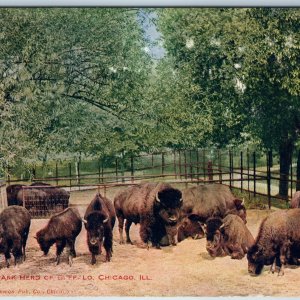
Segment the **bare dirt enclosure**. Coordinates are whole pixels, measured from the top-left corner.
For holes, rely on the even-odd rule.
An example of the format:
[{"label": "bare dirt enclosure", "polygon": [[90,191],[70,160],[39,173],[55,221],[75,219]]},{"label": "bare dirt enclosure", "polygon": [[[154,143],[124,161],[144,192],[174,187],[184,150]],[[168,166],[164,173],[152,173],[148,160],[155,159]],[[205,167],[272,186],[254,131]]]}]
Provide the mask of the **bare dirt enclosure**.
[{"label": "bare dirt enclosure", "polygon": [[[133,225],[130,232],[134,245],[119,245],[118,223],[114,229],[114,244],[112,262],[105,263],[105,250],[97,258],[97,264],[93,266],[89,263],[91,259],[86,242],[86,230],[83,228],[76,242],[77,257],[73,261],[73,265],[69,267],[65,250],[61,258],[61,265],[55,266],[55,248],[52,247],[48,256],[43,256],[34,237],[36,232],[47,223],[47,219],[33,219],[28,240],[26,262],[16,267],[5,268],[4,255],[1,255],[0,286],[0,296],[10,296],[14,295],[23,296],[29,295],[38,296],[249,296],[259,295],[272,296],[299,296],[300,291],[299,282],[300,268],[294,267],[286,267],[284,277],[269,273],[269,267],[265,267],[262,274],[257,277],[252,277],[248,274],[246,257],[241,260],[233,260],[228,257],[212,259],[208,254],[205,248],[205,239],[197,240],[186,239],[174,247],[165,247],[160,250],[152,248],[148,250],[140,247],[139,225]],[[70,205],[78,207],[82,216],[88,204],[97,191],[91,191],[71,192]],[[252,233],[256,237],[260,222],[271,211],[251,210],[248,213],[248,221],[247,225]],[[117,190],[108,190],[107,196],[112,199]]]}]

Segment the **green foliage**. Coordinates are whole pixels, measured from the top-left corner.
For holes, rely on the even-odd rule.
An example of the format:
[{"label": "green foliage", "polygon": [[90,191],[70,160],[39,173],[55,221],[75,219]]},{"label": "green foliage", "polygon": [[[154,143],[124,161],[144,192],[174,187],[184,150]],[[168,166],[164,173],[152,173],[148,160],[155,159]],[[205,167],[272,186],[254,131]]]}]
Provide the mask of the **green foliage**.
[{"label": "green foliage", "polygon": [[[128,141],[125,136],[131,136],[132,128],[127,135],[128,121],[140,115],[140,102],[143,97],[144,83],[147,79],[150,59],[143,49],[144,45],[141,28],[137,21],[138,9],[60,8],[34,8],[23,9],[1,8],[0,13],[0,72],[1,146],[1,155],[4,163],[11,165],[16,163],[16,157],[33,160],[40,159],[46,160],[48,156],[67,152],[71,153],[82,152],[89,154],[114,154],[122,150],[137,150],[134,141]],[[118,127],[125,131],[124,135],[119,132]]]}]

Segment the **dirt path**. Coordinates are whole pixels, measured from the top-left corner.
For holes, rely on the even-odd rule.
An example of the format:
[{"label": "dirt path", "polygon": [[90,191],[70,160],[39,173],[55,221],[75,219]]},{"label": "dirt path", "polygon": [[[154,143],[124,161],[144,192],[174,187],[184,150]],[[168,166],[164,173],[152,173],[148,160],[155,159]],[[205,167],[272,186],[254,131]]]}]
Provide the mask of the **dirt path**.
[{"label": "dirt path", "polygon": [[[68,296],[73,295],[92,296],[237,296],[255,295],[276,296],[299,296],[300,290],[299,282],[300,268],[287,268],[283,277],[268,273],[269,268],[265,268],[261,276],[255,277],[249,276],[247,270],[247,259],[233,260],[228,257],[212,259],[207,253],[205,247],[205,240],[186,240],[174,247],[166,247],[161,250],[152,249],[148,250],[138,247],[139,239],[138,226],[132,226],[131,235],[135,245],[119,245],[117,225],[114,230],[114,251],[111,263],[104,263],[105,254],[100,255],[95,266],[90,265],[90,256],[86,243],[86,232],[84,228],[78,238],[76,244],[77,255],[71,268],[67,263],[67,256],[63,254],[60,266],[54,266],[55,250],[52,248],[48,256],[43,257],[34,238],[35,234],[48,220],[33,220],[29,237],[26,262],[17,267],[4,268],[4,258],[1,254],[0,287],[0,296],[16,295],[57,296]],[[259,224],[268,211],[250,210],[248,214],[248,226],[252,233],[256,236]],[[86,206],[78,206],[83,215]]]}]

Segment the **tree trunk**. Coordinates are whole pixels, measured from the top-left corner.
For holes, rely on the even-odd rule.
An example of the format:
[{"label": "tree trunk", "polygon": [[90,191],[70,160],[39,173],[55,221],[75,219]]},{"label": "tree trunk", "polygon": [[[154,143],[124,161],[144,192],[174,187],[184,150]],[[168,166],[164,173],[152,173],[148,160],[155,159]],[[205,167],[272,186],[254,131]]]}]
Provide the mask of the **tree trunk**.
[{"label": "tree trunk", "polygon": [[279,150],[280,154],[280,174],[279,191],[279,195],[284,198],[288,198],[288,186],[289,180],[288,182],[289,176],[289,172],[291,164],[293,148],[293,142],[289,140],[281,145]]},{"label": "tree trunk", "polygon": [[300,150],[298,151],[297,164],[297,180],[296,187],[296,191],[300,190]]}]

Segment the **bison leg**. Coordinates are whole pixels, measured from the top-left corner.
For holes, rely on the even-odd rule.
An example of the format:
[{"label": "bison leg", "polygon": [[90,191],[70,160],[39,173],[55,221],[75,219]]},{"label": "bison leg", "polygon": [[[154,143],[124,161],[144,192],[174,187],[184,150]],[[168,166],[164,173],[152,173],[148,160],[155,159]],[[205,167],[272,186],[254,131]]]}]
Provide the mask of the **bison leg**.
[{"label": "bison leg", "polygon": [[106,238],[105,236],[104,242],[103,244],[106,251],[106,261],[110,261],[110,260],[112,256],[112,247],[113,243],[112,242],[112,235],[111,233],[107,233]]},{"label": "bison leg", "polygon": [[132,224],[132,221],[129,221],[127,218],[125,225],[126,239],[126,243],[132,244],[132,242],[130,238],[129,231]]},{"label": "bison leg", "polygon": [[274,273],[276,269],[276,261],[275,258],[271,265],[269,272],[270,273],[274,274]]},{"label": "bison leg", "polygon": [[65,246],[66,246],[66,241],[64,240],[59,240],[57,241],[56,242],[56,265],[59,265],[60,261],[60,256],[63,251]]},{"label": "bison leg", "polygon": [[9,268],[10,264],[10,260],[11,256],[9,251],[5,253],[5,255],[6,267]]},{"label": "bison leg", "polygon": [[15,266],[20,263],[21,263],[23,259],[22,256],[22,244],[21,240],[14,240],[14,245],[12,251],[12,253],[14,257],[14,262]]},{"label": "bison leg", "polygon": [[120,234],[120,244],[124,244],[123,231],[124,224],[124,220],[123,216],[118,215],[117,218],[118,218],[119,236]]},{"label": "bison leg", "polygon": [[68,252],[69,265],[72,266],[73,260],[72,262],[72,258],[75,258],[76,257],[75,246],[74,248],[75,242],[74,240],[68,240],[67,243],[69,249]]},{"label": "bison leg", "polygon": [[27,260],[26,259],[26,254],[25,250],[28,236],[28,230],[26,231],[25,232],[23,236],[22,246],[23,248],[23,261]]},{"label": "bison leg", "polygon": [[96,256],[93,252],[92,255],[91,263],[93,266],[96,262]]}]

